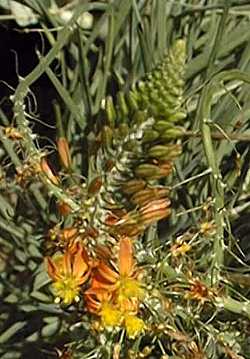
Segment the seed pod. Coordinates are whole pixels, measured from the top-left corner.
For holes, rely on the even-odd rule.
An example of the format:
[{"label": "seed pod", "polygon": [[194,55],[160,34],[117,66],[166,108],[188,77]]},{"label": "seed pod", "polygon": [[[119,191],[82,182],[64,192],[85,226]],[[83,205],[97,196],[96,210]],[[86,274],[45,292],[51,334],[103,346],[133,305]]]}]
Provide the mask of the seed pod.
[{"label": "seed pod", "polygon": [[143,180],[137,179],[133,179],[135,180],[131,180],[126,183],[125,182],[122,186],[122,189],[125,194],[132,194],[145,188],[146,184],[147,183]]},{"label": "seed pod", "polygon": [[121,123],[118,128],[117,130],[117,134],[120,139],[122,140],[127,136],[129,132],[129,128],[128,124],[124,123]]},{"label": "seed pod", "polygon": [[57,139],[57,150],[58,148],[59,157],[63,167],[68,170],[71,166],[71,158],[68,141],[67,140],[65,137],[61,137]]},{"label": "seed pod", "polygon": [[137,102],[132,92],[130,91],[127,95],[126,99],[129,107],[130,109],[130,111],[134,112],[138,110],[138,107]]},{"label": "seed pod", "polygon": [[147,120],[148,118],[148,114],[144,111],[136,111],[132,119],[132,123],[133,125],[136,124],[140,125],[141,124]]},{"label": "seed pod", "polygon": [[59,184],[59,180],[57,176],[54,175],[49,165],[48,164],[47,160],[43,157],[40,162],[40,166],[42,171],[46,176],[54,185],[58,185]]}]

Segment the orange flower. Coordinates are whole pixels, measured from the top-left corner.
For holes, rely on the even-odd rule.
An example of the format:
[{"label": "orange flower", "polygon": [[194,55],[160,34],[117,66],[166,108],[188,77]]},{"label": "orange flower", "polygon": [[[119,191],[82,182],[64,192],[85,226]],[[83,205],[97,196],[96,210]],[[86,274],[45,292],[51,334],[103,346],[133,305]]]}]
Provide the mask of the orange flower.
[{"label": "orange flower", "polygon": [[126,301],[127,299],[136,298],[141,298],[143,295],[143,290],[138,280],[137,281],[138,273],[133,256],[133,249],[131,240],[125,237],[120,240],[118,263],[118,268],[114,269],[109,266],[102,261],[98,264],[96,273],[94,277],[95,281],[93,282],[92,287],[101,288],[110,291],[114,291],[118,294],[117,299],[120,302]]},{"label": "orange flower", "polygon": [[73,247],[66,249],[66,252],[62,255],[57,256],[53,259],[49,257],[47,259],[47,267],[48,273],[51,278],[54,282],[53,287],[56,297],[56,302],[58,302],[62,299],[65,304],[69,304],[74,301],[79,301],[79,293],[81,285],[87,281],[89,277],[90,273],[90,269],[88,256],[86,250],[77,242]]},{"label": "orange flower", "polygon": [[104,304],[110,302],[113,294],[103,289],[93,287],[93,283],[92,282],[92,287],[85,292],[86,308],[89,312],[96,314],[100,314],[101,309]]},{"label": "orange flower", "polygon": [[144,292],[138,279],[138,273],[133,256],[133,249],[131,240],[125,237],[120,240],[117,268],[113,266],[106,264],[104,260],[100,261],[95,270],[92,280],[91,287],[85,293],[86,304],[87,310],[100,316],[103,326],[107,327],[124,326],[129,337],[132,338],[136,337],[145,327],[144,322],[140,319],[136,317],[138,310],[140,298],[142,299]]}]

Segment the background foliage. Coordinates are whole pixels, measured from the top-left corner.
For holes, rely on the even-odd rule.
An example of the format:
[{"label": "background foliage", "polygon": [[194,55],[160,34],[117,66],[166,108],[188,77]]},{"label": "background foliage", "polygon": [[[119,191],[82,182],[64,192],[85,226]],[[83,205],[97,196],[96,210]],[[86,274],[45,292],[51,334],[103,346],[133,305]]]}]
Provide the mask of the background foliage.
[{"label": "background foliage", "polygon": [[[164,245],[166,259],[176,238],[196,235],[191,261],[213,280],[221,281],[226,300],[215,305],[203,324],[212,337],[203,343],[202,335],[192,333],[205,351],[204,357],[250,358],[249,325],[250,312],[249,291],[249,188],[250,184],[249,159],[249,126],[250,8],[248,1],[219,1],[191,0],[187,1],[153,0],[77,1],[67,2],[48,0],[25,0],[21,1],[1,1],[1,23],[11,31],[38,34],[39,40],[34,52],[37,62],[27,75],[18,74],[19,86],[9,90],[12,95],[1,100],[0,119],[1,162],[0,171],[0,255],[1,277],[0,351],[3,358],[26,358],[35,355],[39,358],[57,357],[56,349],[71,341],[84,344],[90,351],[97,345],[88,335],[88,323],[80,319],[76,309],[63,309],[54,303],[48,284],[50,280],[45,270],[43,258],[50,245],[47,232],[59,221],[54,196],[64,199],[64,194],[31,172],[32,178],[27,173],[34,164],[29,162],[30,155],[48,154],[52,167],[59,171],[55,140],[62,132],[68,140],[73,160],[73,172],[66,175],[66,181],[87,177],[91,180],[91,166],[88,162],[88,143],[104,118],[104,99],[121,91],[126,92],[140,78],[162,60],[167,49],[179,38],[185,39],[187,48],[185,97],[184,106],[188,117],[184,120],[183,153],[175,163],[175,172],[162,185],[171,186],[172,210],[171,219],[159,222],[157,229],[154,225],[146,234],[148,260],[154,261],[154,251],[157,246]],[[43,116],[39,81],[44,75],[55,90],[45,105],[52,109],[47,118]],[[199,308],[189,315],[179,314],[186,333]],[[13,127],[28,133],[24,140],[15,135],[7,136],[6,128]],[[186,264],[184,257],[177,265],[169,259],[168,264],[181,270]],[[220,335],[223,349],[217,351],[213,340]],[[23,67],[16,53],[17,71]],[[96,358],[94,354],[82,354],[80,358]],[[177,275],[166,266],[166,276]],[[221,307],[230,312],[217,317]],[[161,357],[157,350],[149,358]],[[240,323],[236,322],[238,315],[242,315]],[[98,357],[112,357],[105,353]],[[139,344],[132,349],[137,351]]]}]

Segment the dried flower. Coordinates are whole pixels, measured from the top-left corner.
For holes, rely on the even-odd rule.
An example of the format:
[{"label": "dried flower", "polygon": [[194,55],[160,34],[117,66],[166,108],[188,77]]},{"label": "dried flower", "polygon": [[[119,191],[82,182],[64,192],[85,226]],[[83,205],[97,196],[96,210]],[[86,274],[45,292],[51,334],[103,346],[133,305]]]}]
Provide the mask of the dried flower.
[{"label": "dried flower", "polygon": [[191,248],[191,246],[187,243],[185,241],[179,240],[177,239],[175,244],[172,245],[170,250],[173,257],[176,257],[185,255]]},{"label": "dried flower", "polygon": [[197,279],[192,279],[190,282],[190,286],[189,291],[185,294],[185,298],[187,299],[191,299],[199,301],[203,304],[204,302],[209,300],[210,298],[214,296],[214,294],[212,290],[210,289],[203,283],[198,279],[196,278]]},{"label": "dried flower", "polygon": [[200,233],[206,236],[210,236],[215,234],[216,232],[216,226],[214,222],[212,221],[208,222],[203,222],[200,226]]}]

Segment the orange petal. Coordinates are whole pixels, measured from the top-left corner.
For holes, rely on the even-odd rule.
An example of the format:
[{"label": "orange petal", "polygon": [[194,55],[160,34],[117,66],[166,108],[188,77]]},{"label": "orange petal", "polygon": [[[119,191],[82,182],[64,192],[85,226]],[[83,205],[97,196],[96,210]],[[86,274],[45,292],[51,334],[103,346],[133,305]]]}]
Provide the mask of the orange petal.
[{"label": "orange petal", "polygon": [[53,261],[50,257],[48,257],[46,258],[47,270],[48,274],[51,278],[51,279],[55,280],[59,279],[60,276],[58,272],[58,268],[57,267]]},{"label": "orange petal", "polygon": [[71,274],[72,272],[71,262],[72,260],[72,255],[69,250],[67,250],[64,255],[63,258],[63,273],[66,274]]},{"label": "orange petal", "polygon": [[119,259],[119,265],[120,275],[123,276],[130,276],[132,273],[134,264],[133,255],[133,249],[131,240],[128,238],[125,237],[120,240]]},{"label": "orange petal", "polygon": [[113,270],[106,265],[105,263],[100,261],[99,266],[98,264],[97,270],[101,277],[103,277],[104,281],[106,281],[105,280],[109,282],[114,283],[116,282],[118,278],[118,274]]}]

